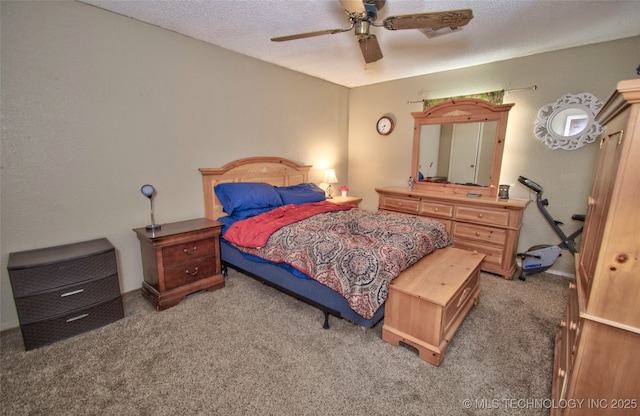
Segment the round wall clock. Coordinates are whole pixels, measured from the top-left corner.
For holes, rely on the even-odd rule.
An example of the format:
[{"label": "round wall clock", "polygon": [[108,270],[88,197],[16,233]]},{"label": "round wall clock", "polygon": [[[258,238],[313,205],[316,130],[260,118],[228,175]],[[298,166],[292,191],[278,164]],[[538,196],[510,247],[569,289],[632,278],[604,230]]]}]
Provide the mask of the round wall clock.
[{"label": "round wall clock", "polygon": [[394,128],[394,124],[393,119],[388,116],[383,116],[378,120],[376,124],[376,128],[377,132],[381,135],[386,135],[390,134],[393,130]]}]

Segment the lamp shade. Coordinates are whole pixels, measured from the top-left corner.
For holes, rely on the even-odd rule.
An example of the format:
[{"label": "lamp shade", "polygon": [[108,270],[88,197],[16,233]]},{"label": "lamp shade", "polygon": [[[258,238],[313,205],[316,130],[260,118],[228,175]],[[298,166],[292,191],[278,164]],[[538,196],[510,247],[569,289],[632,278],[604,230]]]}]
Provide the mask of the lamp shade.
[{"label": "lamp shade", "polygon": [[338,183],[338,180],[336,176],[335,171],[334,169],[327,169],[325,173],[324,182],[325,183],[329,184],[333,184]]}]

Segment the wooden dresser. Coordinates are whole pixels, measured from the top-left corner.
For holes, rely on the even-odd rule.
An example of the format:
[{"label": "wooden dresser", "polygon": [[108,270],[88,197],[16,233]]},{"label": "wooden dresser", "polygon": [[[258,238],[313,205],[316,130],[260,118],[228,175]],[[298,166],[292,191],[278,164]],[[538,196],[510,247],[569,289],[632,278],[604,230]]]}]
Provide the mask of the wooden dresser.
[{"label": "wooden dresser", "polygon": [[147,230],[145,227],[134,229],[140,242],[144,276],[142,287],[142,295],[154,305],[158,311],[177,305],[185,296],[200,290],[214,290],[224,287],[224,277],[221,272],[219,237],[223,223],[204,218],[185,221],[163,224],[161,230],[153,231]]},{"label": "wooden dresser", "polygon": [[124,312],[119,283],[117,263],[114,246],[106,238],[9,254],[8,269],[26,351],[30,350],[106,325],[124,317]]},{"label": "wooden dresser", "polygon": [[570,283],[570,294],[566,317],[557,336],[552,384],[552,397],[557,404],[560,400],[585,399],[577,408],[554,408],[551,415],[596,414],[638,414],[640,410],[640,299],[640,178],[637,165],[640,160],[640,80],[620,81],[615,93],[606,103],[595,119],[607,128],[600,143],[594,183],[589,197],[585,226],[579,254],[576,258],[576,280]]},{"label": "wooden dresser", "polygon": [[529,204],[528,200],[509,199],[503,200],[492,197],[468,197],[457,194],[441,194],[412,191],[398,187],[376,188],[379,195],[378,209],[413,214],[433,218],[445,224],[453,240],[455,247],[478,252],[486,256],[480,268],[484,271],[500,275],[507,279],[512,279],[516,269],[516,255],[518,239],[522,221],[523,210]]}]

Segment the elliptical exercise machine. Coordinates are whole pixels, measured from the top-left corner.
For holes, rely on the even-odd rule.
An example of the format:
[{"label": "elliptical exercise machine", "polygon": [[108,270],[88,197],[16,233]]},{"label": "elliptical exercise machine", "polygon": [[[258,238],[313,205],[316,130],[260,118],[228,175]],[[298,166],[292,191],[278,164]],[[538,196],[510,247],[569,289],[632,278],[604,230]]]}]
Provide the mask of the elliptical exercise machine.
[{"label": "elliptical exercise machine", "polygon": [[[520,175],[518,181],[536,193],[536,205],[546,220],[562,241],[556,245],[536,245],[531,247],[524,253],[518,253],[517,256],[521,258],[522,267],[520,272],[519,279],[524,281],[527,275],[539,273],[545,271],[550,268],[561,254],[561,248],[567,248],[573,255],[578,252],[576,247],[575,238],[583,232],[582,226],[574,232],[568,236],[563,231],[560,227],[563,223],[552,218],[546,208],[549,204],[548,199],[542,199],[543,188],[535,182]],[[573,220],[584,222],[585,215],[575,214],[571,216]]]}]

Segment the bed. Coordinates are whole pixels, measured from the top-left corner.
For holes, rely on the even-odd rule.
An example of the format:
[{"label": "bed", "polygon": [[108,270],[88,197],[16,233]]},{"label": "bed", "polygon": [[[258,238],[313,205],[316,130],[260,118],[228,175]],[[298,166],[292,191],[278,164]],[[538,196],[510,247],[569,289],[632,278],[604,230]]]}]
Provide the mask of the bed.
[{"label": "bed", "polygon": [[[428,253],[451,244],[449,235],[440,223],[420,217],[388,212],[371,212],[353,207],[341,206],[325,201],[324,192],[307,180],[310,167],[284,158],[272,157],[253,157],[234,161],[219,168],[201,168],[206,218],[222,221],[224,225],[221,240],[221,258],[224,269],[230,267],[265,283],[320,309],[324,314],[324,328],[329,328],[329,314],[344,319],[366,328],[376,325],[383,317],[388,283],[406,268]],[[308,237],[317,234],[326,240],[309,243]],[[398,247],[391,247],[381,236],[395,243]],[[287,250],[279,246],[272,246],[277,242],[287,246]],[[416,241],[409,241],[408,236],[416,234]]]}]

